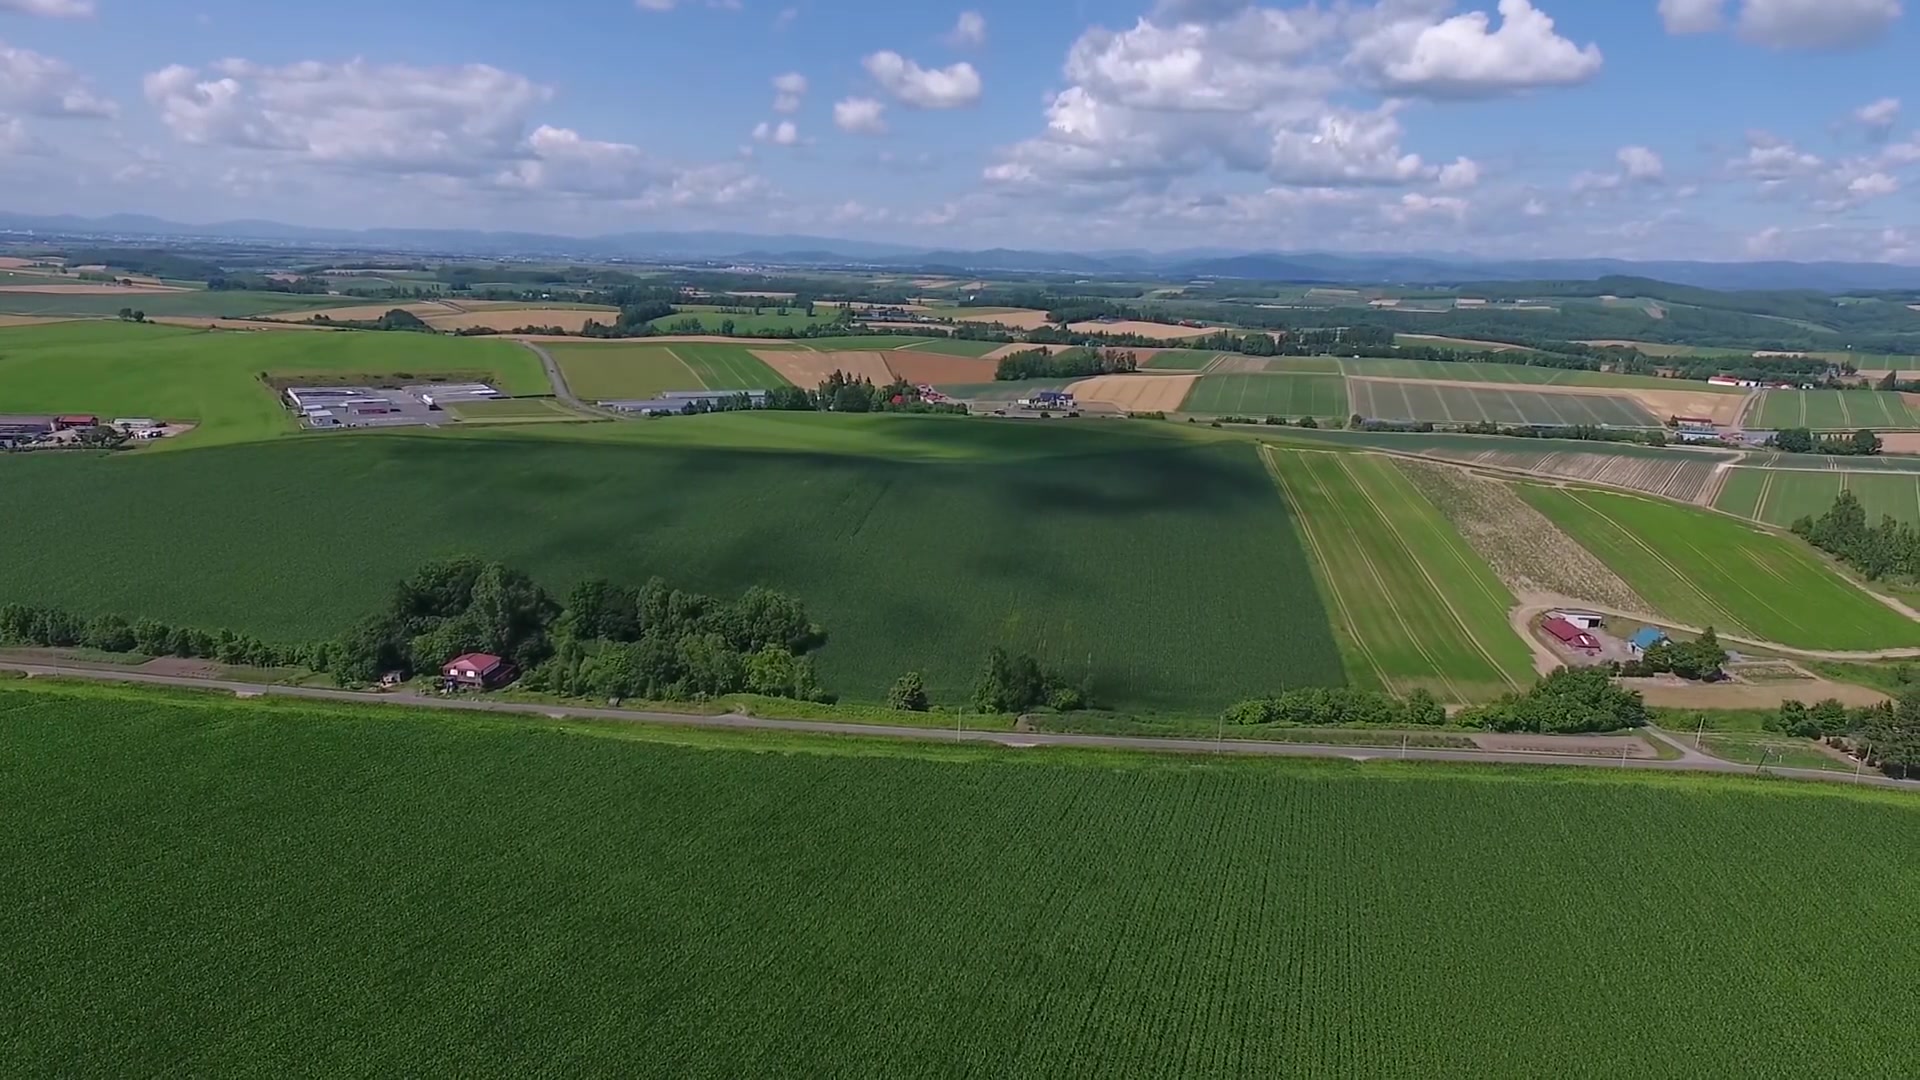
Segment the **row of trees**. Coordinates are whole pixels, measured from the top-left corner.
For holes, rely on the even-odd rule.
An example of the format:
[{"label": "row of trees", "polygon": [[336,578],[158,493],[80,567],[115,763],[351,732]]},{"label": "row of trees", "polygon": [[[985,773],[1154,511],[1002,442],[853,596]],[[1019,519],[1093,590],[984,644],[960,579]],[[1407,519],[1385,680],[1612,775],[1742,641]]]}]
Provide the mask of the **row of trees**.
[{"label": "row of trees", "polygon": [[1890,577],[1911,579],[1920,576],[1920,529],[1886,515],[1878,526],[1869,525],[1864,507],[1852,490],[1842,490],[1828,511],[1818,517],[1804,517],[1792,523],[1791,530],[1814,546],[1834,556],[1872,580]]},{"label": "row of trees", "polygon": [[1052,354],[1042,348],[1017,352],[1002,358],[998,363],[995,375],[997,381],[1074,378],[1135,372],[1139,367],[1134,352],[1117,349],[1070,349]]},{"label": "row of trees", "polygon": [[120,614],[102,614],[88,619],[57,607],[11,603],[0,607],[0,645],[53,648],[90,648],[112,653],[211,659],[224,663],[262,667],[296,666],[325,671],[330,660],[325,643],[288,646],[263,641],[255,636],[224,629],[211,632],[146,618],[130,620]]},{"label": "row of trees", "polygon": [[[1640,694],[1616,685],[1605,668],[1561,668],[1523,693],[1510,694],[1491,704],[1462,710],[1452,719],[1456,726],[1502,732],[1573,734],[1617,731],[1645,726],[1651,719]],[[1232,705],[1224,714],[1225,722],[1237,725],[1272,724],[1307,727],[1373,726],[1384,727],[1437,727],[1448,723],[1447,711],[1427,692],[1419,689],[1403,699],[1382,692],[1342,688],[1301,688]]]},{"label": "row of trees", "polygon": [[1868,765],[1905,778],[1920,771],[1920,687],[1908,687],[1894,701],[1852,710],[1832,698],[1810,705],[1796,701],[1782,703],[1774,726],[1787,735],[1804,738],[1818,738],[1852,749]]},{"label": "row of trees", "polygon": [[1780,430],[1768,439],[1767,446],[1785,453],[1800,454],[1810,453],[1837,456],[1869,456],[1879,454],[1883,447],[1882,441],[1872,430],[1862,429],[1848,435],[1817,435],[1808,428],[1793,428]]}]

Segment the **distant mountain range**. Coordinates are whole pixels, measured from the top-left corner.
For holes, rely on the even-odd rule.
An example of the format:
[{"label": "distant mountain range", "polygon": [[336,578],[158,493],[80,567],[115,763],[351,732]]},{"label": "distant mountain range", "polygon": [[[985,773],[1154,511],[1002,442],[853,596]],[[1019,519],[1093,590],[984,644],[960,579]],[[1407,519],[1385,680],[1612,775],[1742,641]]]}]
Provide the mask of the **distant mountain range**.
[{"label": "distant mountain range", "polygon": [[633,232],[581,238],[533,233],[429,229],[326,229],[249,219],[196,226],[130,213],[99,218],[24,215],[0,212],[0,240],[7,232],[89,238],[123,244],[147,241],[321,245],[339,249],[465,257],[724,261],[787,266],[856,266],[962,274],[1003,273],[1149,277],[1176,281],[1221,278],[1297,283],[1433,285],[1494,281],[1587,280],[1620,274],[1721,290],[1807,289],[1828,292],[1883,289],[1920,289],[1920,266],[1876,263],[1637,261],[1606,259],[1486,259],[1473,256],[1247,252],[1213,248],[1169,252],[1127,251],[1064,252],[999,249],[964,251],[797,235],[763,235],[727,232]]}]

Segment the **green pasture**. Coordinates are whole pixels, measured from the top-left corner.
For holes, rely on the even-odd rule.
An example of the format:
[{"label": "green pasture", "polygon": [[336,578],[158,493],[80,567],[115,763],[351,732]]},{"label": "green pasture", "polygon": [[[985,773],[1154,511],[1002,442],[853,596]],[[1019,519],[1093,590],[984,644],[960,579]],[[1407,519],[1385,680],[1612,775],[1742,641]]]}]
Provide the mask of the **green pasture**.
[{"label": "green pasture", "polygon": [[1520,494],[1600,559],[1662,613],[1675,621],[1802,649],[1861,651],[1920,646],[1920,624],[1887,607],[1832,569],[1813,550],[1794,538],[1763,531],[1726,517],[1659,500],[1595,491],[1522,485]]},{"label": "green pasture", "polygon": [[1748,424],[1764,429],[1809,428],[1816,430],[1897,429],[1920,429],[1920,417],[1901,394],[1872,390],[1764,390]]},{"label": "green pasture", "polygon": [[123,308],[134,308],[152,317],[169,316],[217,318],[222,317],[240,318],[287,311],[316,311],[362,302],[353,298],[269,292],[187,290],[169,293],[135,293],[103,295],[59,295],[28,293],[0,293],[0,314],[45,315],[114,316]]},{"label": "green pasture", "polygon": [[505,394],[542,394],[550,389],[538,360],[530,351],[506,341],[401,333],[353,332],[209,332],[173,327],[94,321],[0,330],[0,413],[85,412],[109,417],[136,416],[195,422],[192,433],[162,441],[140,454],[257,440],[295,431],[293,419],[259,375],[343,374],[427,376],[446,373],[486,374]]},{"label": "green pasture", "polygon": [[1788,526],[1803,516],[1817,517],[1829,510],[1841,491],[1850,490],[1860,500],[1870,523],[1878,524],[1885,516],[1920,525],[1920,474],[1892,472],[1855,472],[1738,468],[1731,471],[1715,505],[1718,509],[1775,525]]},{"label": "green pasture", "polygon": [[1470,704],[1532,683],[1531,653],[1510,627],[1507,615],[1515,600],[1486,564],[1392,462],[1379,456],[1293,451],[1272,448],[1265,451],[1315,565],[1351,682],[1403,693],[1423,687],[1445,701]]},{"label": "green pasture", "polygon": [[586,418],[553,398],[512,398],[461,403],[448,406],[447,411],[462,421],[491,423],[530,423],[578,421]]},{"label": "green pasture", "polygon": [[[596,575],[636,585],[657,574],[682,587],[731,594],[760,583],[800,595],[830,638],[820,660],[824,685],[854,701],[876,701],[903,671],[922,670],[939,701],[963,703],[983,653],[994,643],[1034,651],[1077,678],[1091,676],[1098,700],[1120,707],[1206,711],[1279,685],[1340,683],[1340,660],[1288,516],[1247,441],[1182,437],[1173,425],[1046,425],[939,417],[838,417],[812,413],[455,429],[432,434],[329,435],[175,454],[27,455],[0,460],[11,524],[0,532],[0,599],[122,612],[294,641],[335,634],[382,602],[394,582],[426,559],[468,551],[522,566],[557,592]],[[144,528],[74,529],[72,506],[110,508],[115,521],[195,522],[193,543],[160,543]]]},{"label": "green pasture", "polygon": [[971,358],[980,358],[989,353],[1005,347],[1005,343],[936,337],[920,340],[911,346],[912,351]]},{"label": "green pasture", "polygon": [[544,344],[559,365],[570,390],[577,396],[588,401],[617,400],[645,400],[669,391],[688,391],[708,388],[675,350],[689,345],[672,346],[625,343]]},{"label": "green pasture", "polygon": [[1592,371],[1515,364],[1467,363],[1385,358],[1338,359],[1341,369],[1346,375],[1379,378],[1436,380],[1493,384],[1509,383],[1537,386],[1670,390],[1705,393],[1745,394],[1737,388],[1711,386],[1707,383],[1638,375],[1615,374]]},{"label": "green pasture", "polygon": [[767,390],[788,385],[788,381],[743,345],[688,342],[677,342],[667,346],[668,351],[683,362],[707,389],[722,391],[745,390]]},{"label": "green pasture", "polygon": [[1261,370],[1272,373],[1324,374],[1344,375],[1343,360],[1331,357],[1284,357],[1256,360],[1252,358],[1232,357],[1231,360],[1237,363],[1255,363]]},{"label": "green pasture", "polygon": [[1145,369],[1153,370],[1198,371],[1204,369],[1221,355],[1212,351],[1171,349],[1158,352],[1141,366]]},{"label": "green pasture", "polygon": [[690,318],[697,318],[703,326],[702,333],[723,334],[723,323],[733,323],[732,335],[741,336],[775,333],[798,333],[811,329],[833,325],[839,313],[837,309],[818,307],[811,318],[800,308],[791,308],[786,315],[778,314],[776,305],[768,304],[760,314],[755,314],[750,306],[741,311],[738,305],[730,305],[725,309],[712,305],[676,305],[679,313],[653,320],[651,325],[662,333]]},{"label": "green pasture", "polygon": [[1343,418],[1349,415],[1345,380],[1339,376],[1307,374],[1215,374],[1203,376],[1195,383],[1182,407],[1183,412],[1226,415]]},{"label": "green pasture", "polygon": [[[1894,1076],[1906,1073],[1920,1009],[1897,953],[1920,897],[1910,855],[1919,811],[1896,795],[1751,780],[1463,767],[1198,760],[722,733],[19,683],[0,692],[0,858],[34,872],[0,875],[0,934],[10,945],[0,1019],[7,1072],[21,1076],[667,1075],[672,1076],[1649,1076],[1685,1072]],[[1826,912],[1819,935],[1781,911]]]},{"label": "green pasture", "polygon": [[1356,378],[1347,382],[1353,412],[1370,419],[1464,423],[1486,422],[1507,425],[1658,427],[1660,422],[1639,403],[1625,396],[1560,393],[1548,391],[1507,391],[1488,386],[1452,385]]}]

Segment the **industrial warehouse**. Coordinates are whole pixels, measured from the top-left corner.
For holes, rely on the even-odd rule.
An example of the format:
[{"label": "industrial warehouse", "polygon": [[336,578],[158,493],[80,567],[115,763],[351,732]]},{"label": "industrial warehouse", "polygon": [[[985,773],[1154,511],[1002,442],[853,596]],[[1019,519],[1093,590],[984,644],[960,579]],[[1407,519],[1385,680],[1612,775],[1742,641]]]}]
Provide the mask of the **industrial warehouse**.
[{"label": "industrial warehouse", "polygon": [[313,430],[420,426],[439,427],[455,419],[445,411],[449,407],[503,399],[499,390],[485,383],[416,385],[399,388],[378,388],[366,386],[314,387],[289,387],[282,393],[304,427]]}]

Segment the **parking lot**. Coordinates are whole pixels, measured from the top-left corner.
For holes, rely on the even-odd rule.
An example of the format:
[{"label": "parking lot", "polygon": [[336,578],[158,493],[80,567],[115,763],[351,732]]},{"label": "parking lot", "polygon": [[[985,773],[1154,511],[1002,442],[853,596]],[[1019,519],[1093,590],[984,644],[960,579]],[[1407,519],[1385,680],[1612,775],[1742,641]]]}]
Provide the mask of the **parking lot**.
[{"label": "parking lot", "polygon": [[325,387],[290,387],[283,393],[297,414],[303,427],[313,430],[422,426],[436,427],[457,421],[444,407],[451,405],[501,399],[500,392],[485,384],[436,384],[389,388],[361,386]]}]

